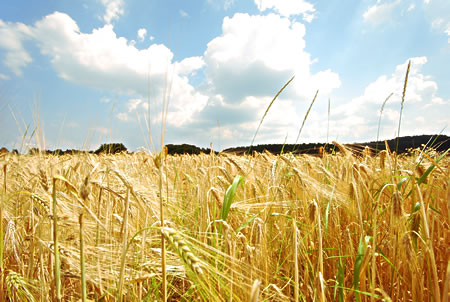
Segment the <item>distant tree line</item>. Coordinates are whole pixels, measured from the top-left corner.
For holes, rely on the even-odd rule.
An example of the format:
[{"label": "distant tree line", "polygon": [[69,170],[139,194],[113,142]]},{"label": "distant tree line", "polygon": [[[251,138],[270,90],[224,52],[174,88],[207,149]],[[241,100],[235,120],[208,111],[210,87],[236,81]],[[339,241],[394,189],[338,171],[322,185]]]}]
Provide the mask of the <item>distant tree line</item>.
[{"label": "distant tree line", "polygon": [[[74,149],[68,149],[64,150],[60,149],[52,150],[45,150],[41,151],[43,154],[60,155],[70,155],[82,153],[99,154],[115,154],[119,153],[124,152],[128,153],[128,151],[124,144],[120,143],[111,143],[107,144],[102,144],[97,150],[93,151],[85,151]],[[40,151],[38,148],[31,148],[28,153],[31,154],[38,154]]]},{"label": "distant tree line", "polygon": [[211,149],[209,148],[201,148],[194,145],[186,144],[177,145],[175,144],[169,144],[167,145],[166,145],[168,153],[168,154],[172,155],[177,154],[198,154],[203,153],[207,154],[211,153]]},{"label": "distant tree line", "polygon": [[[312,143],[294,145],[292,144],[265,144],[248,147],[241,147],[229,148],[221,151],[227,153],[244,154],[248,152],[262,152],[267,151],[274,154],[287,153],[291,152],[299,154],[318,154],[320,149],[328,153],[340,151],[334,144]],[[400,154],[406,152],[410,149],[419,148],[426,146],[431,147],[440,152],[444,152],[450,148],[450,137],[445,135],[422,135],[418,136],[406,136],[386,141],[391,151],[396,151]],[[36,154],[40,152],[45,154],[60,155],[85,153],[96,154],[115,154],[123,152],[130,153],[123,143],[109,143],[101,145],[96,151],[83,151],[74,149],[60,150],[62,149],[39,151],[38,147],[29,150],[28,154]],[[211,148],[201,148],[194,145],[186,144],[167,144],[167,153],[171,155],[178,154],[198,154],[203,153],[207,154],[211,153]],[[362,143],[346,144],[344,145],[356,152],[361,152],[367,146],[375,153],[385,149],[385,141],[373,142]],[[6,148],[0,148],[0,154],[9,152]],[[19,154],[18,150],[15,149],[10,152]]]},{"label": "distant tree line", "polygon": [[[329,153],[334,152],[339,152],[339,149],[334,144],[307,143],[295,145],[291,144],[266,144],[249,147],[238,147],[225,149],[221,152],[226,152],[238,154],[242,154],[255,151],[258,152],[262,152],[266,151],[274,154],[287,153],[291,152],[301,154],[318,154],[320,149],[325,150]],[[440,152],[444,152],[450,148],[450,137],[445,135],[421,135],[419,136],[406,136],[388,140],[387,143],[391,151],[395,151],[400,154],[406,152],[410,149],[419,148],[425,145],[431,147]],[[386,149],[384,141],[374,141],[365,143],[344,144],[348,147],[356,152],[362,152],[367,145],[374,153]]]}]

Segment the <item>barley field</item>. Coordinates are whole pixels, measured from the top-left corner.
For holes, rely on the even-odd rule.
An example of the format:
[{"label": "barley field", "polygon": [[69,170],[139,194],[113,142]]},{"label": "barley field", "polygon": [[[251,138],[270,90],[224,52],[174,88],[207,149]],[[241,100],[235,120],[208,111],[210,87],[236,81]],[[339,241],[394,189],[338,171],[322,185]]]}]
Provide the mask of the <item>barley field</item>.
[{"label": "barley field", "polygon": [[446,153],[440,154],[431,149],[413,150],[408,154],[398,156],[386,149],[376,155],[367,150],[359,155],[340,145],[340,152],[315,156],[305,155],[257,153],[239,156],[230,154],[173,155],[138,153],[109,155],[82,154],[58,156],[37,154],[32,155],[0,154],[1,212],[1,300],[22,301],[212,301],[447,301],[450,274],[449,251],[450,160]]}]

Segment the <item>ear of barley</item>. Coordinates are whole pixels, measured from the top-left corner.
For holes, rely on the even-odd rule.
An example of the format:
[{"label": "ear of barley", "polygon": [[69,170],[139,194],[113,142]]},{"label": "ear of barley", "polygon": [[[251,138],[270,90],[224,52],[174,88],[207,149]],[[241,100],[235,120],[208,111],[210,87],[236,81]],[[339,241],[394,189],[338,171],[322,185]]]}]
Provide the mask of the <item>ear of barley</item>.
[{"label": "ear of barley", "polygon": [[89,185],[89,176],[90,175],[86,176],[82,184],[81,183],[80,192],[80,197],[85,201],[88,197],[90,193],[88,185]]},{"label": "ear of barley", "polygon": [[31,293],[30,289],[29,289],[31,285],[26,281],[23,276],[11,270],[8,270],[8,274],[6,277],[6,283],[8,298],[12,301],[30,301],[34,302],[35,301],[34,297]]},{"label": "ear of barley", "polygon": [[47,192],[49,192],[49,184],[47,175],[45,171],[41,169],[40,168],[39,173],[40,183],[42,188]]},{"label": "ear of barley", "polygon": [[250,295],[250,302],[257,302],[259,301],[259,297],[261,281],[260,281],[256,279],[253,283]]},{"label": "ear of barley", "polygon": [[393,213],[395,217],[400,217],[402,214],[403,209],[402,208],[402,204],[403,200],[401,195],[399,191],[397,191],[393,193],[392,197],[392,201]]},{"label": "ear of barley", "polygon": [[379,154],[380,162],[380,169],[385,169],[385,161],[387,153],[387,151],[386,150],[382,150]]},{"label": "ear of barley", "polygon": [[346,156],[350,155],[350,151],[348,151],[348,149],[343,145],[335,141],[332,141],[332,145],[333,143],[337,148],[338,146],[339,151],[342,152],[343,155]]},{"label": "ear of barley", "polygon": [[191,270],[200,275],[202,275],[203,271],[201,263],[199,258],[198,258],[193,254],[185,241],[175,229],[167,227],[162,227],[161,231],[164,236],[171,244],[174,247],[178,254],[191,269]]},{"label": "ear of barley", "polygon": [[35,202],[35,208],[41,216],[45,217],[49,217],[51,216],[49,204],[49,199],[34,193],[32,193],[31,196],[32,201]]}]

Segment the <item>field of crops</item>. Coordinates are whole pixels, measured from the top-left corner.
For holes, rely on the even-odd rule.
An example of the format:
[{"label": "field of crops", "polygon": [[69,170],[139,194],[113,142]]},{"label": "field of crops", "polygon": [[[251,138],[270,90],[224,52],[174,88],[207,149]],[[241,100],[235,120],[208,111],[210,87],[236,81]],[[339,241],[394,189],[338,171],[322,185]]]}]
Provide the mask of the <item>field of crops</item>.
[{"label": "field of crops", "polygon": [[2,154],[0,158],[1,194],[1,298],[13,301],[77,301],[81,299],[105,301],[161,301],[167,288],[167,301],[381,301],[447,301],[450,270],[449,263],[449,239],[450,157],[428,150],[412,150],[410,154],[397,156],[388,150],[374,156],[367,151],[357,155],[340,145],[341,153],[318,156],[260,153],[251,155],[210,154],[175,156],[151,155],[144,153],[105,155],[84,154],[63,156]]}]

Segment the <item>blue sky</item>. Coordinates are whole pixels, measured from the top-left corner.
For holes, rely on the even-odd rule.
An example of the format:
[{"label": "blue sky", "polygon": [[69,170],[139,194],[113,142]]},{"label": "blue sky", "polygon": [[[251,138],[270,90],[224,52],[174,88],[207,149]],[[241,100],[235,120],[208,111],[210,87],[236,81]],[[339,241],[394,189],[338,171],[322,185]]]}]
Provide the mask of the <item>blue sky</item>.
[{"label": "blue sky", "polygon": [[[104,142],[123,142],[131,151],[141,147],[153,150],[159,146],[163,115],[165,111],[164,143],[187,143],[205,147],[212,143],[216,150],[234,146],[249,145],[266,108],[279,89],[295,74],[295,79],[274,103],[267,115],[255,143],[294,143],[306,112],[317,89],[319,93],[298,142],[324,142],[328,139],[343,142],[360,142],[376,140],[381,105],[389,94],[394,94],[387,102],[381,117],[380,139],[395,138],[398,125],[401,98],[408,60],[411,64],[400,135],[450,134],[450,1],[442,0],[337,1],[265,0],[244,1],[234,0],[153,1],[149,0],[59,0],[34,2],[18,0],[0,2],[0,145],[24,150],[28,147],[94,149]],[[328,122],[328,100],[331,108]]]}]

